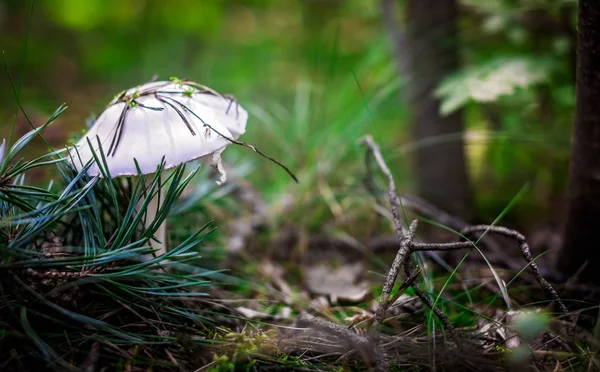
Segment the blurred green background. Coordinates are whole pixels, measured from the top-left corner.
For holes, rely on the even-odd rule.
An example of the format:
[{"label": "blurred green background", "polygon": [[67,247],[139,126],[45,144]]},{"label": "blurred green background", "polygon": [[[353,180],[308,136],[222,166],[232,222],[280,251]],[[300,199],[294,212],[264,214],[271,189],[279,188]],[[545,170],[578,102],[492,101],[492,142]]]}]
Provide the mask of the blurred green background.
[{"label": "blurred green background", "polygon": [[[404,83],[411,77],[401,76],[383,20],[379,1],[365,0],[39,0],[33,3],[23,0],[0,0],[0,45],[8,66],[0,74],[0,135],[8,138],[17,108],[7,73],[20,91],[20,100],[36,126],[42,124],[62,101],[70,106],[66,113],[45,132],[48,140],[57,148],[85,128],[85,121],[92,113],[99,114],[115,93],[150,80],[154,74],[163,80],[175,76],[196,81],[223,93],[232,93],[251,114],[244,139],[289,166],[302,180],[297,186],[280,169],[242,148],[230,147],[223,157],[235,166],[247,166],[244,175],[276,209],[282,224],[304,217],[309,228],[321,228],[321,222],[361,211],[355,198],[365,196],[360,186],[364,175],[363,150],[357,140],[369,133],[380,143],[401,191],[413,192],[411,153],[418,146],[436,146],[412,142],[407,115],[409,109],[402,98]],[[575,0],[462,0],[459,19],[461,70],[449,76],[439,87],[443,114],[455,109],[465,109],[465,136],[477,218],[489,222],[500,213],[526,183],[530,188],[509,217],[514,223],[529,225],[542,215],[554,220],[560,213],[565,189],[574,98],[574,45],[576,4]],[[397,1],[399,27],[410,27],[411,19],[403,19],[404,1]],[[16,118],[16,133],[22,136],[30,127],[21,114]],[[40,141],[37,148],[29,149],[31,157],[47,150]],[[296,207],[290,212],[290,199]]]}]

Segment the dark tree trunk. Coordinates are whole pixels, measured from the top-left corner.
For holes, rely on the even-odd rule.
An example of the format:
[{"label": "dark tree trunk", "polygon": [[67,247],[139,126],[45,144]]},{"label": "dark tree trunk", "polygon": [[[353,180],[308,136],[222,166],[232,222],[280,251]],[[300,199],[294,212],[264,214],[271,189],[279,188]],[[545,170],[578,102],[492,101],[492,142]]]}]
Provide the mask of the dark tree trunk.
[{"label": "dark tree trunk", "polygon": [[407,81],[406,90],[408,103],[411,110],[411,124],[414,141],[419,142],[435,137],[451,136],[456,137],[438,144],[418,148],[415,155],[415,164],[417,189],[420,196],[447,211],[464,218],[469,218],[471,213],[471,190],[466,168],[466,161],[463,138],[459,135],[463,130],[463,114],[459,111],[443,118],[439,113],[440,101],[434,97],[434,91],[443,78],[456,71],[459,65],[458,33],[457,29],[458,7],[456,0],[408,0],[406,10],[406,33],[402,31],[394,22],[392,0],[382,0],[382,12],[394,44],[396,54],[402,73]]},{"label": "dark tree trunk", "polygon": [[572,275],[577,272],[587,263],[580,273],[580,280],[600,285],[600,276],[597,272],[599,260],[596,252],[600,246],[600,4],[595,0],[579,0],[576,87],[576,114],[570,164],[569,187],[564,234],[564,242],[556,265],[563,274]]}]

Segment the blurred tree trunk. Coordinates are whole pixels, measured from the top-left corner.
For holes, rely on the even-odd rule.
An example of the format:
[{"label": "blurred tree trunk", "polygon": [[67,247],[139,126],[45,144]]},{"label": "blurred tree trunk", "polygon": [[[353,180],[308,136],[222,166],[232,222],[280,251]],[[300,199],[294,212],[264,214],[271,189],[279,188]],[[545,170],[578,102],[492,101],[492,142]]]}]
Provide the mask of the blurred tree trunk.
[{"label": "blurred tree trunk", "polygon": [[563,244],[557,263],[558,269],[564,274],[573,275],[585,265],[579,274],[582,281],[600,285],[600,276],[595,271],[599,262],[596,255],[600,242],[599,224],[600,220],[600,104],[600,33],[600,4],[595,0],[580,0],[578,16],[577,68],[576,77],[576,113],[570,163],[569,186]]},{"label": "blurred tree trunk", "polygon": [[[458,5],[456,0],[407,0],[405,9],[407,27],[405,33],[394,19],[395,9],[393,0],[382,0],[382,11],[388,31],[393,41],[396,57],[400,65],[401,72],[406,80],[406,99],[411,111],[413,141],[420,142],[431,138],[461,133],[464,129],[462,112],[458,111],[450,115],[442,117],[439,112],[440,102],[434,96],[434,91],[443,78],[452,73],[459,67],[459,52],[457,24],[458,20]],[[416,181],[418,194],[444,210],[467,219],[471,217],[472,200],[471,189],[467,173],[464,139],[461,137],[430,146],[421,147],[416,150],[415,159]]]}]

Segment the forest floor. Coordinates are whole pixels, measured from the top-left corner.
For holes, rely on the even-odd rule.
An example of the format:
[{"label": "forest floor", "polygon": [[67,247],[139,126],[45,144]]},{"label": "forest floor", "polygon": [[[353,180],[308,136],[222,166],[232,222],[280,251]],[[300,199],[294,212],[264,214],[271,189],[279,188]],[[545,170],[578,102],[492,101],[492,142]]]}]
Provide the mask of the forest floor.
[{"label": "forest floor", "polygon": [[[593,371],[599,369],[598,291],[571,281],[554,286],[544,276],[551,272],[539,259],[544,252],[530,248],[527,236],[498,224],[472,225],[413,196],[399,194],[392,176],[376,143],[368,136],[363,143],[371,158],[370,172],[382,171],[385,192],[371,194],[390,234],[372,234],[368,239],[340,233],[309,233],[303,225],[271,226],[268,207],[254,188],[230,170],[230,193],[237,216],[226,215],[220,242],[211,241],[212,232],[202,235],[206,227],[189,237],[190,223],[197,231],[199,211],[191,207],[183,214],[181,205],[197,206],[194,191],[186,191],[183,168],[175,171],[164,201],[174,216],[170,222],[174,244],[168,255],[136,263],[136,253],[146,253],[138,244],[151,238],[151,232],[133,230],[115,214],[122,197],[129,211],[143,182],[132,183],[127,193],[124,184],[87,180],[78,174],[69,184],[74,196],[66,192],[58,196],[37,188],[1,185],[3,193],[29,191],[2,202],[3,215],[12,216],[24,197],[59,198],[40,209],[51,211],[41,217],[18,217],[18,227],[9,231],[3,250],[20,259],[4,260],[0,267],[1,308],[0,369],[6,371],[60,370],[97,371],[231,371],[294,370],[305,371],[360,370],[388,371],[439,370],[501,371],[506,369],[541,371]],[[69,246],[92,246],[96,241],[115,248],[99,255],[68,252]],[[193,247],[200,247],[203,263],[212,262],[212,267],[189,266]],[[200,203],[208,215],[222,215],[219,210]],[[48,226],[58,226],[59,235],[49,232]],[[89,203],[74,209],[73,200]],[[66,210],[55,209],[65,199]],[[171,204],[180,195],[183,204]],[[96,185],[92,199],[90,185]],[[133,218],[127,211],[122,219]]]},{"label": "forest floor", "polygon": [[[234,331],[220,338],[219,347],[199,370],[259,370],[282,369],[313,370],[451,370],[492,371],[509,369],[540,371],[576,370],[597,371],[598,329],[593,327],[597,316],[598,292],[570,281],[555,288],[543,276],[537,262],[541,255],[532,256],[526,237],[516,231],[493,225],[472,226],[415,197],[398,195],[393,179],[375,143],[368,137],[366,143],[388,182],[387,195],[396,234],[376,237],[361,241],[348,236],[308,235],[299,228],[289,227],[278,232],[266,251],[260,244],[246,245],[244,249],[230,254],[223,265],[248,280],[234,291],[214,291],[215,302],[228,307],[232,318],[244,319],[232,327]],[[429,236],[446,242],[426,243],[424,236],[419,234],[417,220],[407,224],[410,213],[437,221],[443,228]],[[368,270],[373,267],[389,267],[389,273]],[[448,230],[460,232],[458,241]]]}]

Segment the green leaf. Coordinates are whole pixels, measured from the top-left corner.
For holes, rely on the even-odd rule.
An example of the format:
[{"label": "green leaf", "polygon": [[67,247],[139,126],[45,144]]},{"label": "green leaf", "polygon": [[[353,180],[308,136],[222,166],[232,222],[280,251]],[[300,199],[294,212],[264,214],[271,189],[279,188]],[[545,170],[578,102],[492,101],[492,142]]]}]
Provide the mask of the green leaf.
[{"label": "green leaf", "polygon": [[469,67],[446,78],[438,87],[435,92],[436,97],[441,98],[440,112],[443,116],[448,115],[461,108],[471,101],[480,103],[497,101],[500,97],[512,95],[520,88],[527,88],[547,81],[554,64],[550,59],[542,57],[529,58],[531,57],[516,56],[518,57],[500,57],[473,67]]}]

